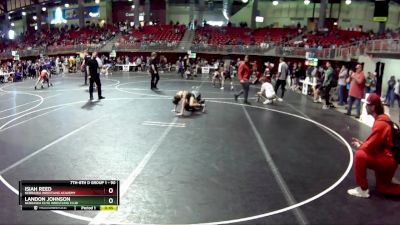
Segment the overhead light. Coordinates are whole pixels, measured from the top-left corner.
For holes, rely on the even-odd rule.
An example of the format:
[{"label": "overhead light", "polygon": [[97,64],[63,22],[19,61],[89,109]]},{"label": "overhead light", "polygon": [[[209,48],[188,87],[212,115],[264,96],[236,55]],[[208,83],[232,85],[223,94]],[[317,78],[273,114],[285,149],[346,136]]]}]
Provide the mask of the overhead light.
[{"label": "overhead light", "polygon": [[98,12],[89,12],[89,16],[92,18],[99,17],[100,13]]},{"label": "overhead light", "polygon": [[46,7],[42,7],[42,10],[43,12],[47,10],[47,8]]},{"label": "overhead light", "polygon": [[36,30],[38,30],[38,26],[36,24],[34,28]]},{"label": "overhead light", "polygon": [[131,8],[134,9],[135,7],[135,5],[132,5]]},{"label": "overhead light", "polygon": [[11,16],[8,16],[8,20],[11,20]]},{"label": "overhead light", "polygon": [[129,2],[132,2],[132,0],[129,0]]},{"label": "overhead light", "polygon": [[98,4],[100,3],[100,0],[95,0],[95,3]]},{"label": "overhead light", "polygon": [[15,37],[15,31],[11,30],[9,30],[8,35],[9,39],[13,40]]},{"label": "overhead light", "polygon": [[350,5],[351,4],[351,0],[346,0],[345,3],[346,5]]},{"label": "overhead light", "polygon": [[67,2],[65,5],[66,8],[69,8],[70,6]]},{"label": "overhead light", "polygon": [[33,16],[33,20],[37,20],[37,16]]},{"label": "overhead light", "polygon": [[256,16],[255,19],[256,22],[262,22],[260,23],[264,22],[264,17],[260,16]]},{"label": "overhead light", "polygon": [[208,24],[211,26],[223,26],[224,24],[224,22],[222,21],[207,21],[207,25]]},{"label": "overhead light", "polygon": [[26,12],[24,10],[22,13],[22,16],[26,16]]},{"label": "overhead light", "polygon": [[311,4],[310,3],[310,0],[304,0],[304,4],[307,5]]},{"label": "overhead light", "polygon": [[275,0],[271,3],[275,6],[279,4],[280,3],[276,0]]},{"label": "overhead light", "polygon": [[336,26],[339,24],[336,22],[334,22],[333,25]]},{"label": "overhead light", "polygon": [[13,27],[16,25],[13,23],[9,24]]},{"label": "overhead light", "polygon": [[249,1],[247,0],[242,0],[243,3],[247,3]]},{"label": "overhead light", "polygon": [[144,21],[144,16],[143,15],[139,15],[139,21]]}]

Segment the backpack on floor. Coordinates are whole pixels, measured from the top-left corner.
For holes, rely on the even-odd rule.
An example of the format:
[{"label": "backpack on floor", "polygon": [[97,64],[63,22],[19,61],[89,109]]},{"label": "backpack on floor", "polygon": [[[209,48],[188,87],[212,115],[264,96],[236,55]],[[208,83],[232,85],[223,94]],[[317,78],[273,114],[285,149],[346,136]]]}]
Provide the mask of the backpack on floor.
[{"label": "backpack on floor", "polygon": [[393,143],[392,152],[395,160],[399,165],[400,163],[400,129],[399,125],[391,121],[390,122],[382,120],[378,120],[381,121],[383,121],[387,123],[391,126],[392,130],[392,137]]}]

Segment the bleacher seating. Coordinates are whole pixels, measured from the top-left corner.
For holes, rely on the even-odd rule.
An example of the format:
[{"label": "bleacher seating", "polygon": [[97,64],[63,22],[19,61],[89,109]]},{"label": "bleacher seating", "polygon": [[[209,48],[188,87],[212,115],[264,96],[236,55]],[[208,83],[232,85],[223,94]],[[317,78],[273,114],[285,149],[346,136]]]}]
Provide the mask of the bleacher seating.
[{"label": "bleacher seating", "polygon": [[80,28],[74,27],[68,28],[64,27],[60,29],[56,28],[53,28],[49,30],[44,29],[40,35],[35,32],[27,32],[23,35],[19,37],[15,40],[8,40],[5,38],[0,39],[0,52],[15,50],[24,50],[34,48],[51,48],[64,46],[68,46],[98,44],[104,41],[108,40],[115,35],[118,30],[117,26],[111,25],[105,25],[101,27],[97,25],[91,25],[84,28]]},{"label": "bleacher seating", "polygon": [[119,42],[122,43],[131,43],[145,41],[165,41],[176,42],[181,41],[186,30],[186,27],[183,25],[155,25],[151,26],[145,26],[138,29],[135,29],[130,32],[130,34],[124,35],[121,38]]},{"label": "bleacher seating", "polygon": [[[368,39],[370,33],[355,31],[338,30],[325,33],[309,33],[304,35],[302,42],[297,42],[300,47],[308,46],[311,47],[317,47],[328,48],[334,45],[337,47],[354,43],[358,41]],[[291,44],[295,44],[294,40]]]},{"label": "bleacher seating", "polygon": [[196,31],[194,43],[197,44],[224,45],[251,45],[263,43],[272,43],[277,44],[289,40],[289,38],[295,36],[297,31],[296,29],[284,28],[262,28],[254,30],[246,27],[216,27],[206,26],[197,29]]}]

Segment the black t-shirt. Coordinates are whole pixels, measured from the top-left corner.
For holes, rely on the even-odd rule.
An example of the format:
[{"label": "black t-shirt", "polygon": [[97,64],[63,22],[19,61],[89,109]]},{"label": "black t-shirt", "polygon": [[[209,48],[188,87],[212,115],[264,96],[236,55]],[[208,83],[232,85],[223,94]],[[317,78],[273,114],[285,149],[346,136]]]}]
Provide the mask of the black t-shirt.
[{"label": "black t-shirt", "polygon": [[89,72],[90,76],[99,76],[98,71],[99,67],[98,63],[96,59],[91,58],[87,61],[86,65],[89,67]]},{"label": "black t-shirt", "polygon": [[[158,74],[157,64],[156,63],[156,59],[150,59],[150,73],[154,74]],[[153,65],[155,69],[154,71],[153,69]]]},{"label": "black t-shirt", "polygon": [[84,58],[84,64],[85,66],[89,65],[87,64],[88,62],[91,58],[92,57],[86,56]]}]

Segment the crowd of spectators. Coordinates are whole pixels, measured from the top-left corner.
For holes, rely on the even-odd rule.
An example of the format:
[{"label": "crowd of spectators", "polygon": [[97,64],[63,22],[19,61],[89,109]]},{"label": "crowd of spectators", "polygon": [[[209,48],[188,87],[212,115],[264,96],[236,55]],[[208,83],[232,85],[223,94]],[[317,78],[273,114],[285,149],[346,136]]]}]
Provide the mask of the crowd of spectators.
[{"label": "crowd of spectators", "polygon": [[[182,39],[184,35],[186,30],[186,26],[182,25],[174,24],[176,25],[167,24],[169,25],[151,25],[135,27],[131,27],[125,30],[127,34],[122,35],[121,39],[114,46],[118,48],[123,48],[154,49],[158,48],[169,49],[175,49],[178,45],[178,44]],[[127,25],[122,26],[126,27]]]},{"label": "crowd of spectators", "polygon": [[115,36],[118,31],[118,27],[113,25],[103,24],[92,24],[82,28],[76,25],[66,25],[59,28],[58,27],[44,28],[41,33],[29,31],[27,31],[23,34],[19,36],[14,40],[9,40],[6,35],[2,34],[0,41],[0,52],[6,52],[22,50],[41,49],[48,48],[52,50],[62,47],[71,46],[97,46],[103,44]]},{"label": "crowd of spectators", "polygon": [[271,28],[267,27],[263,28],[253,29],[244,26],[236,27],[231,25],[220,27],[216,27],[205,25],[206,26],[197,29],[194,36],[193,44],[195,49],[198,49],[205,48],[203,49],[227,46],[239,46],[251,48],[253,46],[258,46],[256,48],[267,49],[273,46],[282,44],[288,41],[292,38],[298,35],[298,29],[294,28]]},{"label": "crowd of spectators", "polygon": [[[196,28],[192,46],[192,50],[202,50],[240,52],[263,52],[275,46],[279,48],[280,55],[297,55],[296,51],[303,50],[297,54],[303,55],[304,51],[311,51],[332,50],[358,43],[365,43],[370,40],[383,39],[396,39],[400,37],[400,30],[388,30],[382,34],[378,34],[371,32],[363,32],[361,28],[357,29],[344,30],[336,29],[320,31],[306,32],[298,23],[297,27],[281,28],[266,27],[255,29],[248,28],[242,22],[241,26],[236,27],[230,23],[226,26],[219,27],[211,26],[205,23],[202,27]],[[28,31],[13,40],[7,39],[7,34],[0,32],[0,53],[4,52],[40,49],[61,50],[73,49],[78,46],[84,47],[100,47],[117,35],[121,34],[120,38],[115,44],[116,49],[148,49],[155,50],[160,49],[173,50],[177,48],[187,29],[185,25],[171,23],[163,25],[158,24],[135,27],[126,22],[120,22],[116,24],[91,24],[82,28],[76,25],[67,25],[60,27],[43,28],[41,33]],[[328,52],[323,56],[333,56]],[[385,45],[392,46],[390,43]]]}]

